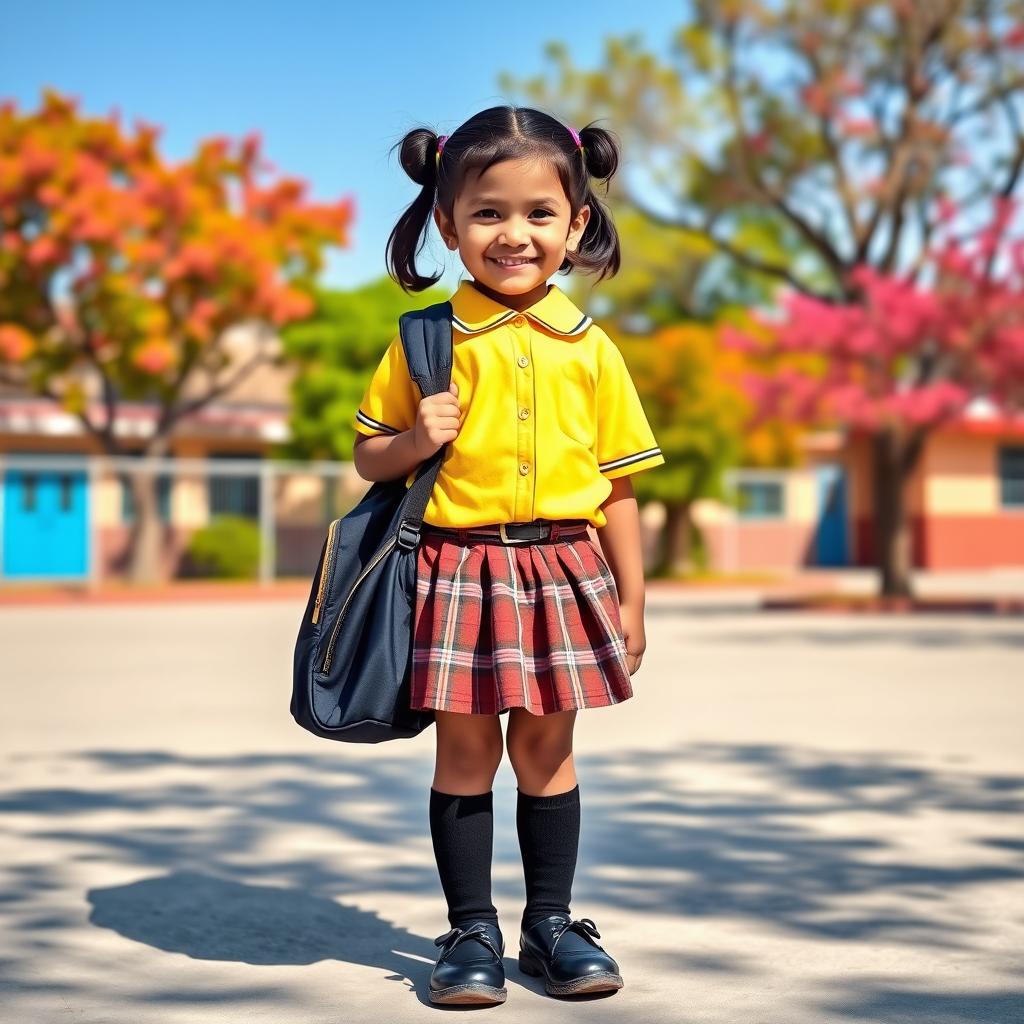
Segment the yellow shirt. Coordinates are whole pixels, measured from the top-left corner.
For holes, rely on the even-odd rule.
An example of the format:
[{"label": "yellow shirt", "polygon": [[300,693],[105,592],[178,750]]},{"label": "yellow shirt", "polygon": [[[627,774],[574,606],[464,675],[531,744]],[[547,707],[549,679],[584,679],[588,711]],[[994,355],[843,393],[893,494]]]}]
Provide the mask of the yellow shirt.
[{"label": "yellow shirt", "polygon": [[[607,524],[601,505],[612,491],[611,480],[665,463],[621,353],[605,333],[554,284],[544,297],[521,313],[499,304],[464,279],[451,298],[453,310],[453,378],[463,416],[459,435],[448,445],[423,521],[440,526],[468,526],[547,519],[586,518],[595,528]],[[421,394],[408,372],[400,336],[393,338],[361,400],[352,425],[366,436],[398,434],[413,427]]]}]

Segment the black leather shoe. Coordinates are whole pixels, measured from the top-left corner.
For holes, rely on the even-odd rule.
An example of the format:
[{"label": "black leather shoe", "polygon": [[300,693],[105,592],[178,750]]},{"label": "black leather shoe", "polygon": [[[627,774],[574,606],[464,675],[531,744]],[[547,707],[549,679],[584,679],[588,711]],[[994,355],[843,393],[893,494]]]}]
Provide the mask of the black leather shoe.
[{"label": "black leather shoe", "polygon": [[618,990],[624,985],[617,963],[594,939],[601,936],[592,919],[571,920],[568,914],[555,914],[540,920],[521,933],[519,963],[520,969],[529,976],[543,976],[546,993],[553,995],[571,995]]},{"label": "black leather shoe", "polygon": [[432,1002],[451,1004],[491,1004],[504,1002],[507,996],[503,958],[505,946],[501,931],[497,925],[484,921],[477,921],[464,928],[456,927],[433,941],[443,948],[430,976],[429,996]]}]

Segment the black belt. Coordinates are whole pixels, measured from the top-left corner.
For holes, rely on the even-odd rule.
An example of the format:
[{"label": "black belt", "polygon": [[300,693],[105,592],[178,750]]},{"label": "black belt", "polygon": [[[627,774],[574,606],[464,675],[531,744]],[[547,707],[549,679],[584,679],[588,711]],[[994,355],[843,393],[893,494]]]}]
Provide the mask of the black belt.
[{"label": "black belt", "polygon": [[493,524],[470,527],[442,527],[424,522],[422,528],[426,532],[457,536],[460,542],[468,540],[476,540],[506,544],[523,544],[547,541],[554,541],[565,536],[576,536],[587,532],[590,520],[582,519],[572,520],[536,520],[532,522]]}]

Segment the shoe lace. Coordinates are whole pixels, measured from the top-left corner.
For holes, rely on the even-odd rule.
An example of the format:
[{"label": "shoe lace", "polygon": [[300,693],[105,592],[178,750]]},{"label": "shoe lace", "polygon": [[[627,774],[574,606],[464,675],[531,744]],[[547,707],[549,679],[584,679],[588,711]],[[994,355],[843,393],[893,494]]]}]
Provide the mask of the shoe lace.
[{"label": "shoe lace", "polygon": [[490,949],[498,960],[502,960],[502,954],[496,947],[483,922],[477,922],[465,929],[456,926],[446,933],[434,939],[434,944],[438,946],[445,946],[450,940],[451,944],[444,952],[449,952],[466,939],[473,938],[477,939]]},{"label": "shoe lace", "polygon": [[583,918],[569,920],[554,933],[552,940],[552,947],[565,932],[572,930],[577,932],[587,938],[600,938],[600,934],[594,921],[589,918]]}]

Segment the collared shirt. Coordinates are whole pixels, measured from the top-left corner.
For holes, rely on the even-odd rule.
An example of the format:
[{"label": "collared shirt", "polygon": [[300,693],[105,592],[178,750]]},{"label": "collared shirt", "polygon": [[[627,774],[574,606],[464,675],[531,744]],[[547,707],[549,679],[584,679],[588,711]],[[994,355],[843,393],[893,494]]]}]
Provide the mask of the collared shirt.
[{"label": "collared shirt", "polygon": [[[619,348],[554,284],[543,298],[521,313],[505,307],[463,280],[451,298],[453,310],[453,378],[463,418],[458,436],[449,443],[423,518],[432,525],[464,527],[542,519],[586,518],[595,528],[607,524],[601,505],[612,491],[611,480],[665,463]],[[413,428],[421,395],[408,370],[400,336],[393,338],[361,400],[352,425],[366,436],[397,434]],[[415,469],[407,476],[407,487],[415,477]]]}]

